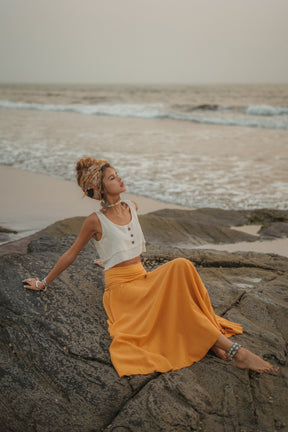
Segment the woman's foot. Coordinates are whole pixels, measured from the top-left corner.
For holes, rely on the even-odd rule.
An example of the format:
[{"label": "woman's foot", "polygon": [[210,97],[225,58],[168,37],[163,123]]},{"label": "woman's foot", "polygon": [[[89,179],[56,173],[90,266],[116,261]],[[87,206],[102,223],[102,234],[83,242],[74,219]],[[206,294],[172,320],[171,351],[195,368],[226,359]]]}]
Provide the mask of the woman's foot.
[{"label": "woman's foot", "polygon": [[223,360],[227,361],[231,361],[232,359],[230,355],[223,349],[219,348],[214,345],[211,349],[211,351],[213,351],[216,356]]},{"label": "woman's foot", "polygon": [[234,358],[237,367],[241,369],[249,369],[255,371],[259,373],[268,373],[277,372],[280,368],[272,366],[269,362],[267,362],[251,352],[244,348],[240,348]]}]

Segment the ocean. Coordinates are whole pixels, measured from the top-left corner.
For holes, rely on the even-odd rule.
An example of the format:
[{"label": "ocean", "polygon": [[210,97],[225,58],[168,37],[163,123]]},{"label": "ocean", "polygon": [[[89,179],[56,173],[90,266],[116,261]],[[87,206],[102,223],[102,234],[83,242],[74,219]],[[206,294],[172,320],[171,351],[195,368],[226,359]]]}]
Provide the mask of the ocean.
[{"label": "ocean", "polygon": [[41,173],[75,182],[74,166],[77,159],[85,155],[108,160],[117,170],[125,182],[128,192],[146,196],[166,202],[193,207],[215,207],[229,209],[273,208],[288,209],[288,84],[270,85],[72,85],[40,85],[0,84],[0,164]]}]

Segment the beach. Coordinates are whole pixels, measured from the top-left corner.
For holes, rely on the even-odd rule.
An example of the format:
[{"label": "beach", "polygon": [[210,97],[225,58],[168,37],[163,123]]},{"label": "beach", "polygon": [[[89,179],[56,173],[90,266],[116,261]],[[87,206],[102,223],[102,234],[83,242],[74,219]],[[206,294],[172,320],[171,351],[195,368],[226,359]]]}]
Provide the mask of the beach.
[{"label": "beach", "polygon": [[[287,1],[219,2],[173,1],[27,1],[13,0],[0,2],[1,39],[0,102],[0,432],[288,432],[288,176],[288,112]],[[87,194],[94,196],[101,180],[104,203],[87,197],[78,183],[76,176]],[[99,162],[108,162],[115,172],[96,173]]]},{"label": "beach", "polygon": [[228,209],[269,208],[288,209],[288,183],[287,172],[288,150],[288,111],[287,104],[288,86],[244,86],[172,86],[118,86],[28,85],[8,86],[0,85],[0,164],[38,173],[65,180],[74,181],[74,164],[81,156],[92,155],[96,158],[108,160],[118,171],[130,192],[167,203],[199,208],[209,207]]},{"label": "beach", "polygon": [[[4,367],[3,381],[4,421],[16,431],[55,424],[56,430],[107,430],[111,427],[131,429],[131,424],[140,430],[175,430],[176,418],[181,430],[191,429],[191,419],[195,419],[193,429],[236,430],[238,425],[246,430],[272,430],[287,423],[287,412],[282,406],[288,387],[283,377],[287,372],[287,336],[288,180],[287,176],[288,134],[287,86],[170,86],[165,87],[97,86],[20,86],[0,86],[0,114],[4,124],[0,128],[0,240],[0,263],[3,335],[1,349]],[[109,352],[110,340],[107,330],[107,318],[102,303],[104,288],[103,270],[94,264],[97,254],[93,242],[88,242],[72,265],[54,280],[47,292],[34,293],[24,289],[21,281],[26,277],[45,277],[75,241],[86,216],[99,209],[99,203],[84,196],[75,181],[75,162],[85,155],[107,160],[118,170],[128,190],[122,197],[135,200],[139,207],[139,217],[146,241],[146,251],[142,255],[143,266],[149,271],[176,258],[187,258],[197,268],[218,315],[241,324],[245,330],[240,343],[282,368],[276,376],[259,379],[208,353],[200,362],[176,372],[119,379],[111,363]],[[159,417],[165,426],[157,427]],[[168,316],[167,327],[172,323]]]},{"label": "beach", "polygon": [[[2,242],[14,241],[31,235],[57,221],[78,216],[86,216],[100,208],[100,203],[85,197],[76,182],[61,180],[42,174],[34,173],[6,166],[0,166],[0,187],[1,205],[0,226],[18,232],[4,234]],[[190,249],[203,249],[234,252],[245,251],[276,254],[288,257],[288,238],[281,238],[273,240],[262,240],[251,242],[243,242],[228,244],[214,244],[208,243],[200,245],[191,244]],[[138,214],[141,215],[165,209],[187,210],[190,208],[159,201],[133,194],[125,193],[121,198],[133,200],[138,204]],[[259,225],[246,225],[233,228],[257,236],[257,231],[262,227]],[[9,188],[14,193],[8,193],[7,184]]]},{"label": "beach", "polygon": [[[0,178],[1,208],[0,225],[18,233],[1,233],[1,242],[15,240],[34,233],[59,220],[76,216],[87,216],[98,208],[98,203],[84,196],[75,181],[75,161],[86,155],[109,161],[115,167],[125,183],[128,192],[123,197],[137,201],[140,215],[163,209],[201,209],[210,208],[241,211],[257,209],[288,210],[288,179],[287,172],[288,150],[288,85],[113,85],[1,85],[0,87],[0,113],[2,121],[0,129]],[[265,253],[278,253],[287,256],[286,238],[257,241],[257,232],[262,226],[253,225],[255,241],[229,245],[207,243],[191,247],[237,250],[253,250]],[[251,225],[240,228],[249,232]]]}]

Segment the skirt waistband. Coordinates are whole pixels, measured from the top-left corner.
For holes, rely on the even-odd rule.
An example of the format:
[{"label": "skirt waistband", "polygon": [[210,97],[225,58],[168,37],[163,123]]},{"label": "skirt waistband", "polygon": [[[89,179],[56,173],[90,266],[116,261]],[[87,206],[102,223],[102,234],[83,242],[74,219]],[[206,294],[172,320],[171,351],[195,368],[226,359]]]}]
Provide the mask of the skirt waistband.
[{"label": "skirt waistband", "polygon": [[129,282],[138,278],[146,275],[146,271],[141,263],[134,264],[122,267],[113,267],[105,271],[105,291],[110,290],[122,283]]}]

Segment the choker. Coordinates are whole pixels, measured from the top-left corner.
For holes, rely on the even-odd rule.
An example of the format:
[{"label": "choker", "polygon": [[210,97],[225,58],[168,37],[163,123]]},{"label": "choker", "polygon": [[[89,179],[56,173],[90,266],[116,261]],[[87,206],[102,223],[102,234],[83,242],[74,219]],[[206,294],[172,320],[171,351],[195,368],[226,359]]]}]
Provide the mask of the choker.
[{"label": "choker", "polygon": [[113,204],[109,204],[105,203],[104,206],[106,208],[114,207],[121,203],[121,200],[119,200],[119,201]]}]

